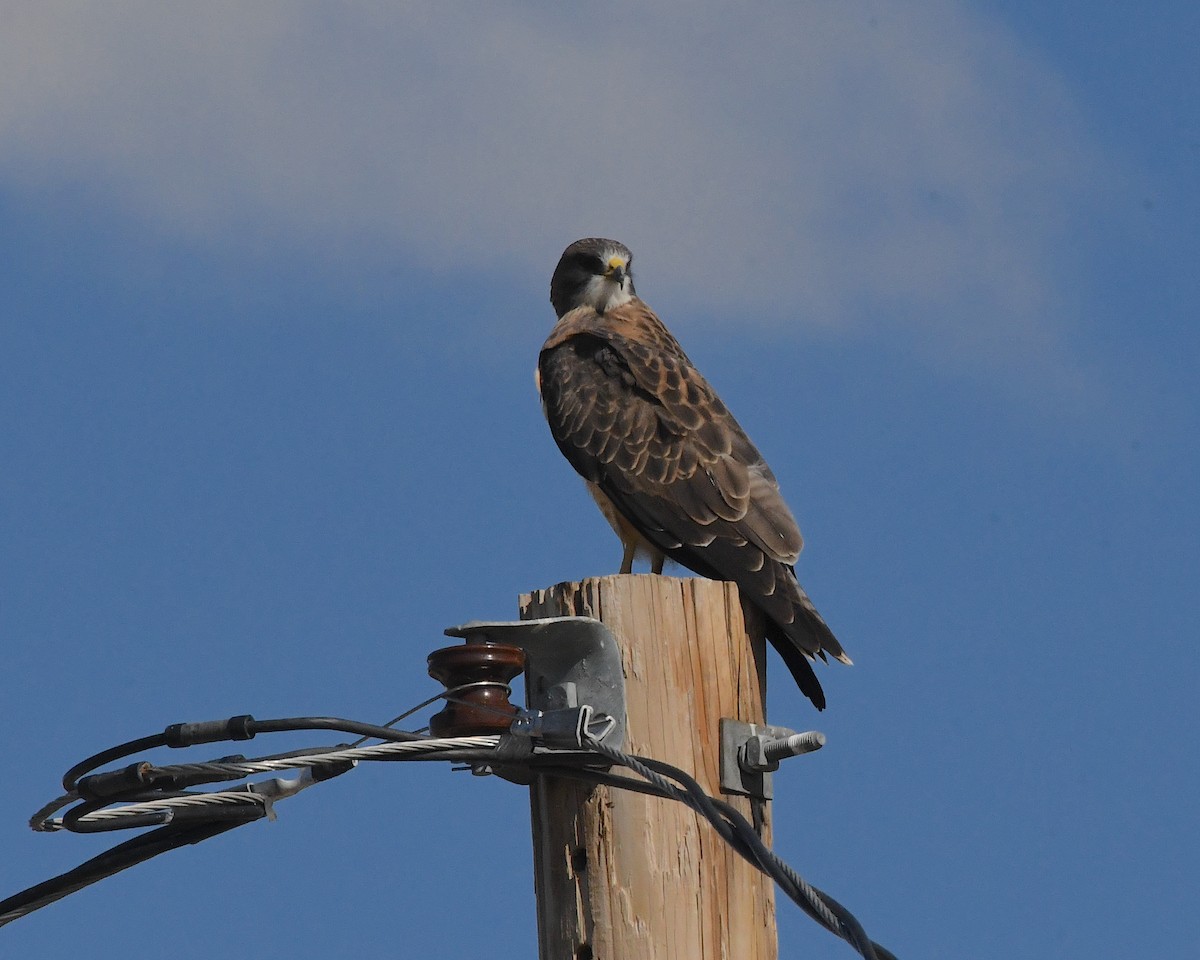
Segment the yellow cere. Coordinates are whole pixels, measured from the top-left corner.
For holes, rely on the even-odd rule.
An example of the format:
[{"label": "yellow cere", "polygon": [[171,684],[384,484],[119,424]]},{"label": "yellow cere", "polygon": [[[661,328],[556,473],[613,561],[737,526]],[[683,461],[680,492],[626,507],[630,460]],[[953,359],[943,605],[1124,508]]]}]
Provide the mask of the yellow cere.
[{"label": "yellow cere", "polygon": [[619,256],[613,255],[608,261],[609,270],[613,270],[624,267],[626,263],[625,259]]}]

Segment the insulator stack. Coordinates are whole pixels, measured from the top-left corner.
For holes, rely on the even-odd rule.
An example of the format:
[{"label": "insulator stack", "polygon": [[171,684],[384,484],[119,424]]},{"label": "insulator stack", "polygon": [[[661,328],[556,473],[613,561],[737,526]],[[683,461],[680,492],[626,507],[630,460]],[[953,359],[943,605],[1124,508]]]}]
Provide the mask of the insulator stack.
[{"label": "insulator stack", "polygon": [[446,687],[449,692],[446,707],[430,718],[429,731],[435,737],[451,737],[499,734],[507,732],[519,708],[508,701],[512,690],[508,683],[525,668],[525,652],[519,647],[489,642],[468,642],[436,650],[428,656],[428,674]]}]

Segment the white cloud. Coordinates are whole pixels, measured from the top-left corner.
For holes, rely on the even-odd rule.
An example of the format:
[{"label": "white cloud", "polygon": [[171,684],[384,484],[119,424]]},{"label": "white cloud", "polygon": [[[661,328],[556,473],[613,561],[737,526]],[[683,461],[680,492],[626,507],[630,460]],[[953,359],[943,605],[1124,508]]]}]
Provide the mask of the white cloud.
[{"label": "white cloud", "polygon": [[1004,30],[959,4],[798,3],[756,7],[649,3],[581,8],[550,4],[308,4],[208,0],[203,4],[44,2],[9,4],[0,43],[0,178],[11,187],[83,179],[159,225],[227,245],[236,230],[343,241],[365,237],[428,269],[469,265],[536,277],[542,285],[563,245],[583,234],[615,235],[633,247],[647,299],[716,318],[726,311],[742,319],[748,302],[761,323],[792,322],[869,332],[885,324],[956,353],[1052,349],[1071,266],[1060,248],[1064,218],[1099,171],[1060,80]]}]

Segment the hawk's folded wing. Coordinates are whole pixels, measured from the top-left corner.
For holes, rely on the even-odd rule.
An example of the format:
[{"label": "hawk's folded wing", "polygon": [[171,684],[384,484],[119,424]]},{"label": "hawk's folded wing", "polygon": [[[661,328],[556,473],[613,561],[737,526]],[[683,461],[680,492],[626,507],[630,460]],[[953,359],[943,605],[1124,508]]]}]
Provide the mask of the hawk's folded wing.
[{"label": "hawk's folded wing", "polygon": [[[792,569],[802,546],[801,534],[769,467],[727,408],[646,305],[639,299],[601,315],[582,307],[562,317],[539,357],[539,381],[546,417],[559,448],[582,476],[595,483],[647,540],[678,562],[707,577],[736,581],[744,597],[759,606],[785,637],[810,656],[846,656],[797,583]],[[791,670],[811,673],[805,662],[802,669],[780,647]]]}]

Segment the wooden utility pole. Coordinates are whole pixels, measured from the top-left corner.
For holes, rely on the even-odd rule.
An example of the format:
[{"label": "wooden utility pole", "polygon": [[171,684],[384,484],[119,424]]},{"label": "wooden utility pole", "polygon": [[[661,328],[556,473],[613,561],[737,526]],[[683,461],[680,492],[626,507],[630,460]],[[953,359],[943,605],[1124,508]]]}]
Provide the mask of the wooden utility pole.
[{"label": "wooden utility pole", "polygon": [[[709,824],[679,802],[543,776],[531,788],[540,960],[777,960],[773,885],[720,839]],[[582,614],[602,620],[620,644],[626,681],[627,715],[626,751],[663,760],[690,772],[708,793],[719,796],[719,720],[725,716],[757,724],[765,722],[765,660],[763,640],[752,611],[743,612],[735,584],[647,575],[624,575],[566,583],[521,597],[521,619]],[[749,799],[727,796],[748,818],[752,816]],[[761,811],[763,835],[769,844],[769,818]]]}]

